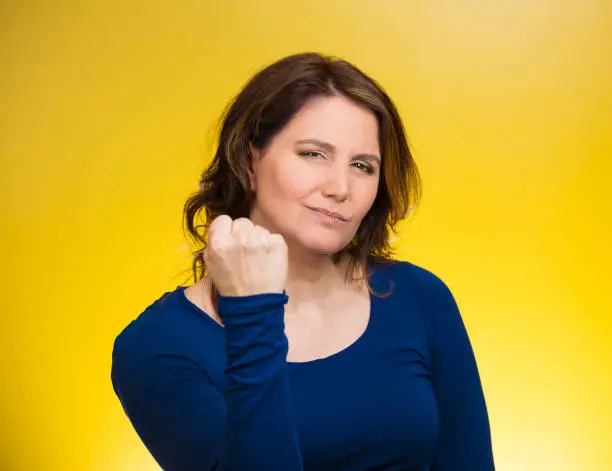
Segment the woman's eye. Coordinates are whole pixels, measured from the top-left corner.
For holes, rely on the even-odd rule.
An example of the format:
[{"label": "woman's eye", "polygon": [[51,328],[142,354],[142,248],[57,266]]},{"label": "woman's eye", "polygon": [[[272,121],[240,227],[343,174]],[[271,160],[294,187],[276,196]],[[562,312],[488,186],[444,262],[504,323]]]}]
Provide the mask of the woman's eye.
[{"label": "woman's eye", "polygon": [[299,153],[300,156],[312,158],[322,157],[323,155],[322,153],[315,151],[303,151]]},{"label": "woman's eye", "polygon": [[369,175],[372,175],[374,172],[373,168],[370,165],[362,163],[363,162],[356,162],[355,165],[358,166],[359,169],[365,172]]}]

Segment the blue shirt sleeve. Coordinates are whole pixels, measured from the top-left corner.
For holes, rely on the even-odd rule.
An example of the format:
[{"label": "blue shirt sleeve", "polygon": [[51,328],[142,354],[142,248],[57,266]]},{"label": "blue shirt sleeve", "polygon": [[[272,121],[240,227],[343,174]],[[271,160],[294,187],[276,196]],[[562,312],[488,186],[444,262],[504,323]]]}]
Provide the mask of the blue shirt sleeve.
[{"label": "blue shirt sleeve", "polygon": [[268,293],[244,297],[219,297],[218,312],[225,326],[227,366],[225,374],[227,389],[224,395],[212,384],[205,370],[188,357],[177,354],[176,341],[161,330],[143,331],[143,324],[125,330],[116,340],[113,355],[112,376],[113,385],[127,415],[146,446],[163,469],[170,471],[237,471],[259,469],[282,469],[288,471],[302,471],[302,461],[297,434],[292,413],[286,359],[288,347],[284,329],[284,305],[288,299],[285,294]]},{"label": "blue shirt sleeve", "polygon": [[452,294],[444,282],[430,272],[423,270],[422,274],[426,282],[421,287],[421,294],[427,309],[432,358],[431,363],[433,388],[439,410],[439,437],[432,464],[431,471],[491,471],[495,470],[492,448],[489,419],[484,395],[474,353],[460,311]]}]

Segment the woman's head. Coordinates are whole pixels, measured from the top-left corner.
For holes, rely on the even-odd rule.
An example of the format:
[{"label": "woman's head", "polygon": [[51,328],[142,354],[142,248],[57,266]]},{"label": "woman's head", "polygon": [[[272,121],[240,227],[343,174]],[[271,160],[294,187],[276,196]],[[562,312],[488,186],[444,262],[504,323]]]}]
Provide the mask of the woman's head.
[{"label": "woman's head", "polygon": [[[369,110],[341,95],[311,97],[287,124],[262,148],[253,147],[250,154],[249,173],[251,188],[255,194],[251,204],[249,217],[255,223],[284,236],[290,248],[297,246],[318,254],[331,255],[339,252],[351,242],[360,224],[372,205],[377,193],[381,166],[377,120]],[[316,208],[339,213],[343,220],[327,220]]]},{"label": "woman's head", "polygon": [[[185,223],[190,235],[205,246],[208,222],[223,213],[233,218],[249,217],[256,223],[283,235],[289,244],[297,244],[316,253],[329,255],[336,262],[342,253],[350,256],[352,272],[364,270],[368,261],[384,262],[391,257],[390,233],[416,204],[420,196],[420,181],[397,110],[380,86],[348,62],[308,52],[287,57],[263,69],[250,80],[225,111],[222,119],[218,145],[213,161],[202,176],[199,191],[186,202],[184,210]],[[196,281],[205,273],[201,249],[196,252],[193,269]],[[338,212],[345,221],[326,221],[315,208]],[[207,221],[199,226],[197,219],[204,209]]]}]

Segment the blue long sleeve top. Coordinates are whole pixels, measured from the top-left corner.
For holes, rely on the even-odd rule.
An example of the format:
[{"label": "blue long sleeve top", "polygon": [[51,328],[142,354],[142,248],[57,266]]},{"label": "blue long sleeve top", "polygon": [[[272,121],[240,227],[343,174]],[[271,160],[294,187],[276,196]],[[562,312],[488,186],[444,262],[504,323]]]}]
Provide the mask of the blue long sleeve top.
[{"label": "blue long sleeve top", "polygon": [[270,293],[239,297],[218,297],[218,312],[225,326],[221,326],[186,298],[183,286],[160,297],[118,335],[113,350],[111,377],[114,389],[138,435],[161,467],[169,471],[367,471],[494,471],[488,414],[474,354],[456,302],[446,285],[430,271],[408,262],[397,261],[389,265],[370,265],[372,288],[377,292],[392,290],[390,297],[371,296],[370,320],[363,335],[349,347],[328,357],[301,363],[287,362],[288,343],[284,331],[284,306],[288,299],[286,294]]}]

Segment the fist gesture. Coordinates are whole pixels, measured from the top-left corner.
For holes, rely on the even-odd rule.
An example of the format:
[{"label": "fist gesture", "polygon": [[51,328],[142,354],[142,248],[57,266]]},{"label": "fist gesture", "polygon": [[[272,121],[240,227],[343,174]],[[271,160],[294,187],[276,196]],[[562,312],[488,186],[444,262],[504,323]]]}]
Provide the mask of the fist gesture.
[{"label": "fist gesture", "polygon": [[272,234],[264,228],[256,225],[247,218],[240,218],[233,220],[227,215],[220,215],[211,222],[208,232],[208,243],[204,255],[204,260],[207,266],[209,276],[222,296],[244,296],[268,293],[283,293],[287,277],[288,265],[288,254],[286,242],[280,234]]}]

